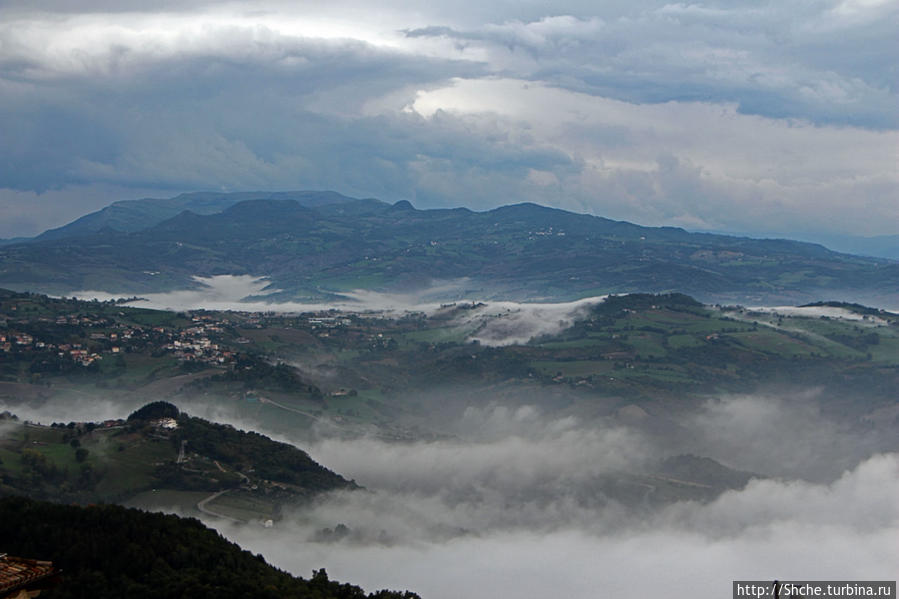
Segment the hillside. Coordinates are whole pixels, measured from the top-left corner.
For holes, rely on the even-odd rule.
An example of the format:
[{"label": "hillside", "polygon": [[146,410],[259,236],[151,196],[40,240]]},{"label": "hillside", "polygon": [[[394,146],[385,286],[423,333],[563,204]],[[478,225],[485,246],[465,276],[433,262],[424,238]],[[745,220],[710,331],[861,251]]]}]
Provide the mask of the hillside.
[{"label": "hillside", "polygon": [[[322,491],[354,486],[292,447],[182,414],[159,398],[194,412],[222,414],[244,426],[310,442],[338,438],[407,443],[458,439],[471,428],[470,410],[522,409],[600,429],[624,426],[670,443],[671,450],[658,465],[598,477],[593,487],[597,497],[643,507],[686,499],[708,500],[728,489],[742,487],[751,475],[709,460],[717,455],[689,456],[689,431],[679,424],[714,397],[754,394],[801,398],[814,394],[814,412],[859,436],[858,451],[897,451],[895,390],[899,384],[899,314],[838,301],[776,309],[705,305],[684,294],[634,294],[560,305],[451,303],[424,311],[361,313],[327,310],[296,314],[191,311],[175,313],[126,307],[114,302],[88,302],[4,291],[0,296],[0,318],[6,325],[1,351],[0,409],[43,420],[70,409],[92,409],[95,402],[119,406],[123,416],[139,402],[154,401],[124,421],[43,425],[9,422],[1,426],[2,492],[79,502],[112,501],[143,507],[175,507],[187,512],[244,521],[277,520],[285,507],[300,504]],[[171,427],[157,421],[172,417]]]},{"label": "hillside", "polygon": [[35,408],[99,394],[116,398],[124,414],[144,403],[164,398],[190,410],[192,402],[218,404],[267,429],[293,433],[324,427],[336,434],[354,436],[374,434],[395,438],[423,437],[440,432],[441,416],[452,412],[472,393],[513,402],[538,396],[549,408],[569,410],[585,418],[611,412],[635,402],[651,411],[695,405],[705,393],[751,393],[766,387],[816,387],[832,408],[860,419],[873,410],[894,404],[899,377],[899,315],[858,305],[831,302],[799,308],[761,309],[704,305],[685,295],[629,294],[576,305],[453,303],[426,312],[362,313],[327,311],[293,314],[192,311],[178,313],[125,307],[113,302],[88,302],[9,292],[0,295],[0,319],[6,327],[0,350],[0,400],[14,413],[19,405]]},{"label": "hillside", "polygon": [[49,599],[82,598],[178,598],[187,597],[215,599],[257,597],[261,598],[326,599],[417,599],[415,593],[384,591],[367,594],[359,587],[330,580],[323,568],[306,581],[270,566],[261,556],[254,556],[196,520],[108,505],[83,507],[58,505],[14,497],[0,497],[0,548],[6,553],[52,561],[62,572],[60,584],[40,595]]},{"label": "hillside", "polygon": [[878,298],[899,293],[899,264],[887,260],[838,254],[818,245],[784,240],[763,240],[694,233],[671,227],[652,228],[528,204],[512,205],[481,213],[465,209],[417,210],[406,201],[391,205],[375,200],[354,200],[331,193],[302,198],[303,192],[248,198],[244,195],[122,202],[32,241],[0,247],[0,284],[15,289],[64,293],[82,289],[135,293],[195,287],[194,275],[247,274],[270,277],[273,287],[282,291],[271,298],[327,298],[347,289],[373,289],[385,291],[422,290],[440,281],[457,281],[458,287],[450,296],[566,299],[608,293],[681,291],[708,301],[743,301],[793,303],[838,297],[844,289]]},{"label": "hillside", "polygon": [[110,420],[100,423],[55,423],[49,426],[23,422],[8,414],[0,420],[0,495],[19,495],[64,502],[132,502],[149,507],[182,505],[188,510],[243,521],[277,518],[282,505],[296,505],[320,493],[340,489],[353,489],[355,485],[316,463],[304,452],[290,445],[273,441],[258,433],[242,431],[179,413],[176,407],[165,402],[154,402],[135,412],[126,420]]}]

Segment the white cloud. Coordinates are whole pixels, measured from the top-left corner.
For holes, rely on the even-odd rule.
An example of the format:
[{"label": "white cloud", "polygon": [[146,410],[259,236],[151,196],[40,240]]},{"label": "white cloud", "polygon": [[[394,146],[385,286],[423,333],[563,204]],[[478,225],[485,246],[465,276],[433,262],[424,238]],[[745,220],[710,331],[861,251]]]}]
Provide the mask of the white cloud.
[{"label": "white cloud", "polygon": [[536,337],[556,334],[570,327],[579,319],[585,316],[590,307],[601,302],[605,296],[588,298],[566,303],[539,303],[489,302],[482,307],[467,311],[458,320],[459,325],[469,327],[472,331],[468,338],[489,346],[523,344]]},{"label": "white cloud", "polygon": [[811,219],[819,227],[838,226],[860,230],[871,229],[874,219],[884,224],[877,231],[885,234],[899,217],[894,197],[899,191],[899,177],[891,165],[895,163],[899,133],[812,124],[741,114],[734,106],[706,103],[633,104],[516,80],[457,80],[451,86],[420,93],[412,106],[423,115],[432,118],[446,112],[467,117],[472,126],[493,129],[498,124],[520,143],[546,146],[568,154],[584,169],[559,175],[561,192],[554,188],[558,205],[654,225],[671,224],[705,228],[753,228],[785,231]]},{"label": "white cloud", "polygon": [[[59,203],[83,187],[174,189],[332,188],[352,195],[414,200],[421,207],[465,204],[479,209],[522,199],[652,224],[775,231],[806,229],[878,234],[896,220],[896,79],[894,22],[899,10],[897,2],[858,0],[812,4],[785,3],[748,7],[741,3],[583,2],[501,4],[469,2],[423,6],[399,0],[375,6],[359,2],[305,3],[82,3],[78,6],[48,0],[0,6],[0,125],[7,137],[0,153],[1,186],[21,193],[60,190]],[[37,229],[50,221],[25,195],[15,200]],[[108,192],[76,209],[121,198]]]},{"label": "white cloud", "polygon": [[[535,441],[534,452],[510,453],[499,465],[510,464],[511,475],[493,483],[504,490],[497,496],[481,489],[465,491],[466,474],[491,463],[489,447],[461,448],[457,454],[432,455],[433,447],[343,447],[356,458],[340,465],[353,468],[374,491],[337,497],[270,530],[217,525],[227,536],[298,575],[325,565],[332,576],[354,581],[368,588],[410,588],[430,598],[518,596],[522,597],[614,595],[624,597],[669,596],[677,598],[718,597],[729,592],[731,580],[750,579],[892,579],[898,553],[894,540],[899,531],[899,512],[894,500],[899,488],[899,457],[895,454],[876,455],[831,483],[818,484],[790,481],[754,481],[742,491],[731,491],[706,505],[686,501],[635,519],[613,509],[580,509],[559,497],[550,502],[519,502],[506,482],[518,483],[516,467],[537,458],[534,468],[561,448]],[[339,543],[301,542],[319,528],[348,525],[351,537]],[[577,459],[552,469],[554,481],[603,463],[600,456],[592,464]],[[590,444],[579,453],[574,443],[559,458],[590,455]],[[319,446],[314,453],[333,459],[328,450]]]},{"label": "white cloud", "polygon": [[[324,566],[332,577],[362,585],[369,591],[384,588],[412,589],[426,598],[588,596],[714,598],[728,594],[733,579],[892,580],[899,562],[899,503],[899,453],[880,453],[852,458],[850,449],[861,439],[843,426],[831,424],[813,409],[814,392],[802,396],[721,398],[700,408],[695,419],[681,422],[689,436],[702,442],[712,428],[718,431],[719,447],[758,466],[772,446],[783,462],[807,471],[845,457],[846,467],[817,482],[789,479],[755,480],[708,503],[680,502],[652,511],[626,509],[600,500],[592,485],[598,476],[617,471],[637,471],[665,452],[664,439],[600,421],[586,423],[570,416],[546,414],[534,405],[483,405],[490,400],[479,393],[457,424],[457,437],[432,442],[392,443],[371,439],[326,439],[305,447],[313,458],[366,486],[368,491],[338,494],[280,520],[273,529],[210,522],[229,538],[294,574],[306,576]],[[62,401],[37,409],[32,406],[10,406],[22,417],[44,420],[120,417],[128,411],[113,401],[82,397],[80,402]],[[350,528],[350,537],[336,543],[313,542],[316,531],[342,523]],[[205,408],[242,428],[249,427],[224,413],[227,404],[211,401]],[[190,412],[205,407],[199,404],[186,406]]]},{"label": "white cloud", "polygon": [[152,196],[155,190],[102,184],[93,185],[74,185],[58,190],[49,190],[40,192],[0,188],[0,238],[29,237],[36,235],[47,229],[62,226],[84,215],[85,212],[102,209],[112,201]]},{"label": "white cloud", "polygon": [[889,431],[860,428],[848,419],[836,420],[823,414],[821,389],[809,389],[783,394],[728,396],[708,400],[702,409],[683,424],[692,432],[690,450],[705,455],[711,455],[735,468],[774,476],[803,477],[813,480],[829,480],[885,447],[895,449]]},{"label": "white cloud", "polygon": [[[479,305],[461,312],[449,325],[455,327],[470,340],[489,346],[523,344],[536,337],[555,334],[568,328],[585,315],[590,306],[602,302],[605,296],[592,297],[564,303],[522,303],[507,301],[466,300],[468,280],[435,281],[428,287],[409,293],[384,293],[362,289],[343,292],[340,299],[333,298],[326,302],[311,303],[272,301],[265,297],[280,291],[271,287],[269,279],[247,275],[217,275],[209,277],[194,276],[195,288],[161,293],[143,293],[138,300],[124,305],[165,310],[185,310],[194,309],[272,312],[307,312],[335,309],[351,312],[365,312],[373,316],[394,316],[407,312],[433,313],[443,309],[443,301],[477,301]],[[107,301],[123,297],[103,290],[78,290],[70,293],[80,299]]]}]

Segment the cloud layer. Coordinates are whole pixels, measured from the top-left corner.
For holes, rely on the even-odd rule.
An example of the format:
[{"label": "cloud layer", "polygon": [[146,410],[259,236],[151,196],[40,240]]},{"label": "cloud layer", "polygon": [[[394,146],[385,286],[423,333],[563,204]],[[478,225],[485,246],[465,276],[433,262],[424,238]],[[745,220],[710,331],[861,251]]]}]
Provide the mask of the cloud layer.
[{"label": "cloud layer", "polygon": [[[899,487],[899,454],[874,454],[827,483],[771,479],[751,481],[744,490],[728,491],[710,503],[680,502],[650,513],[611,503],[589,501],[577,493],[591,488],[589,479],[604,472],[637,467],[652,449],[640,437],[622,429],[584,431],[573,422],[544,421],[536,411],[478,415],[503,422],[507,433],[473,443],[436,443],[399,446],[370,441],[319,444],[311,449],[313,456],[366,484],[371,492],[332,496],[315,508],[285,519],[272,530],[216,524],[227,536],[297,574],[325,565],[332,574],[357,581],[369,589],[407,587],[433,598],[469,597],[622,596],[721,597],[734,579],[892,579],[898,554],[894,540],[899,531],[899,514],[894,499]],[[335,543],[318,540],[321,529],[347,525],[349,535]]]},{"label": "cloud layer", "polygon": [[[265,296],[278,291],[269,287],[269,280],[248,275],[217,275],[210,277],[194,277],[198,288],[162,293],[143,294],[139,300],[124,304],[139,307],[176,311],[194,309],[272,312],[310,312],[334,309],[393,317],[408,312],[432,313],[442,310],[447,298],[459,298],[465,295],[465,280],[438,282],[416,293],[386,293],[364,290],[354,290],[343,293],[343,299],[334,299],[326,303],[266,302]],[[605,295],[564,303],[522,303],[507,301],[477,302],[478,306],[465,310],[450,323],[468,335],[468,339],[488,346],[498,346],[525,343],[536,337],[561,332],[586,315],[588,308],[604,300]],[[108,292],[84,290],[72,292],[73,296],[81,299],[107,301],[119,297]]]},{"label": "cloud layer", "polygon": [[723,1],[689,4],[656,2],[458,3],[428,7],[398,0],[374,6],[353,1],[296,5],[280,2],[115,4],[98,0],[86,3],[6,2],[0,9],[0,210],[4,217],[0,237],[31,234],[114,200],[198,189],[335,189],[351,195],[410,200],[420,207],[465,205],[478,210],[525,200],[650,224],[787,233],[824,231],[863,234],[890,234],[897,219],[896,148],[899,144],[894,31],[899,2],[838,0],[813,4],[777,3],[754,6]]},{"label": "cloud layer", "polygon": [[[282,568],[307,577],[314,568],[326,567],[331,576],[361,584],[367,589],[410,588],[431,599],[569,596],[712,598],[726,595],[734,579],[894,580],[899,553],[895,540],[899,534],[899,454],[874,446],[858,451],[867,436],[829,419],[814,408],[815,392],[783,397],[726,397],[708,401],[678,419],[692,445],[605,419],[587,423],[575,417],[549,413],[535,405],[504,406],[479,395],[451,426],[455,436],[432,442],[392,443],[367,438],[300,442],[316,460],[365,486],[367,491],[334,494],[305,509],[287,515],[272,528],[209,522],[230,538]],[[780,478],[757,479],[710,502],[682,502],[649,508],[641,499],[627,506],[603,496],[597,481],[610,474],[646,471],[659,458],[681,449],[705,452],[734,466],[760,468],[777,466],[772,451],[781,457]],[[40,407],[9,406],[22,417],[48,421],[122,416],[123,406],[97,398],[90,401],[65,401]],[[225,403],[182,406],[247,429],[255,427],[228,414]],[[320,531],[343,524],[349,529],[344,539],[327,538]],[[642,496],[654,492],[645,483]]]}]

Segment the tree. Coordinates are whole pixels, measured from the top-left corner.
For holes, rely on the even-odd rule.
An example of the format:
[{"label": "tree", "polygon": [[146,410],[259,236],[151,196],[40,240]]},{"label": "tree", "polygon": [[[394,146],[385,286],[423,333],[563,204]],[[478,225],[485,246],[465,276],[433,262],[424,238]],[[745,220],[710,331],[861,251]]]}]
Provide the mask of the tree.
[{"label": "tree", "polygon": [[180,412],[176,406],[168,402],[162,401],[156,401],[145,405],[128,416],[127,421],[131,422],[137,420],[145,421],[150,420],[155,420],[163,418],[178,418]]}]

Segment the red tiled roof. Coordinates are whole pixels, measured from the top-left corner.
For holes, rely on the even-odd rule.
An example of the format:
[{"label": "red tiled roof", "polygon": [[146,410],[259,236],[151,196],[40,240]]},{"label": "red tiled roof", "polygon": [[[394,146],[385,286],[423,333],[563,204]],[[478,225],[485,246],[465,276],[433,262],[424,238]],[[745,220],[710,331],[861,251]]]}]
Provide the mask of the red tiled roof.
[{"label": "red tiled roof", "polygon": [[21,558],[0,554],[0,598],[8,593],[53,575],[56,573],[52,562]]}]

